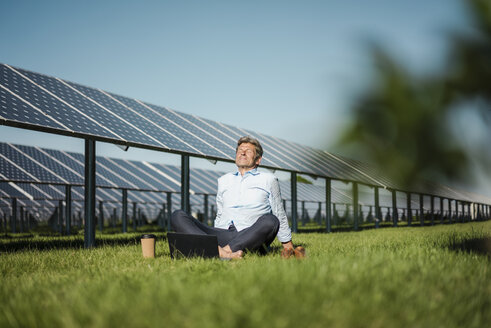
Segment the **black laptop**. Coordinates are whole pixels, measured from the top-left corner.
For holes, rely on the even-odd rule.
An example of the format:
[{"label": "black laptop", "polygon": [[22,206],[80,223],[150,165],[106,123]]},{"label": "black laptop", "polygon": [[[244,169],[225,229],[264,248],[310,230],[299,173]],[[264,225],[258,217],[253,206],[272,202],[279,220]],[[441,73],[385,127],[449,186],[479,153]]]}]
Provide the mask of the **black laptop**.
[{"label": "black laptop", "polygon": [[212,258],[219,258],[218,247],[217,236],[179,233],[168,232],[167,235],[171,258],[195,257]]}]

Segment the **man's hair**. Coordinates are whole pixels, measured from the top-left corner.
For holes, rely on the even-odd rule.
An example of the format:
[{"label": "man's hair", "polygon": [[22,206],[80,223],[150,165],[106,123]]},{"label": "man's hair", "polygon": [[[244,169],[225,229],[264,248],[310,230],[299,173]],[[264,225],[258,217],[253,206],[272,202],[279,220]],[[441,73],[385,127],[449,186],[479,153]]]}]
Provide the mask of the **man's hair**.
[{"label": "man's hair", "polygon": [[249,143],[255,146],[255,160],[259,159],[263,154],[263,150],[261,145],[259,141],[256,139],[249,136],[244,136],[239,139],[237,143],[236,152],[237,152],[240,145],[244,143]]}]

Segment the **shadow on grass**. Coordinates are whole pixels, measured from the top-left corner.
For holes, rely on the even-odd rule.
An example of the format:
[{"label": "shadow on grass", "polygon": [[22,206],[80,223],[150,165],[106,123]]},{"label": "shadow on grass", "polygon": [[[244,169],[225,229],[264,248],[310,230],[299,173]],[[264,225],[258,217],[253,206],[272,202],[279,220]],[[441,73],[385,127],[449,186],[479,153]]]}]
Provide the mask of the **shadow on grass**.
[{"label": "shadow on grass", "polygon": [[[448,225],[463,224],[471,222],[481,222],[476,220],[474,221],[455,221],[455,220],[451,222],[447,220],[444,221],[436,220],[433,221],[425,220],[422,225],[419,220],[413,220],[411,224],[406,221],[398,221],[396,226],[392,221],[383,221],[378,224],[378,226],[374,223],[363,223],[359,225],[357,230],[354,229],[354,224],[332,225],[331,232],[335,233],[342,232],[350,232],[367,230],[387,228],[421,228],[434,226],[441,225]],[[298,227],[298,233],[328,233],[326,228],[323,226],[319,226],[315,227]]]},{"label": "shadow on grass", "polygon": [[[34,250],[42,251],[46,251],[58,249],[84,249],[84,242],[83,238],[68,239],[64,238],[58,238],[54,237],[49,240],[32,240],[34,236],[9,236],[8,237],[4,236],[0,239],[0,253],[9,253]],[[96,247],[111,246],[128,246],[135,245],[140,243],[140,236],[126,236],[128,237],[114,238],[115,237],[108,238],[102,237],[96,238]],[[157,236],[158,240],[166,239],[161,236]]]},{"label": "shadow on grass", "polygon": [[491,237],[485,237],[481,238],[474,238],[470,239],[451,245],[450,249],[456,251],[460,251],[469,253],[473,253],[487,256],[491,259]]}]

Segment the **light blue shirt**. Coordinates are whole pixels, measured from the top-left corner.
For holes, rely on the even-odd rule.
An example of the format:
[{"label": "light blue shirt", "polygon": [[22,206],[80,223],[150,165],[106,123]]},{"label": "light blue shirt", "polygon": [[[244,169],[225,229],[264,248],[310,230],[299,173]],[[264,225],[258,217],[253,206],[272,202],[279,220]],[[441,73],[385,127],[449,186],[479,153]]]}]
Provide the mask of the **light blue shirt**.
[{"label": "light blue shirt", "polygon": [[273,174],[259,171],[256,168],[247,172],[243,176],[238,172],[226,174],[218,179],[218,189],[216,198],[217,204],[217,215],[215,221],[215,227],[219,228],[228,229],[231,224],[234,224],[237,230],[240,231],[253,225],[259,217],[265,214],[273,214],[279,219],[280,225],[277,237],[280,242],[287,242],[291,240],[291,231],[283,205],[278,180]]}]

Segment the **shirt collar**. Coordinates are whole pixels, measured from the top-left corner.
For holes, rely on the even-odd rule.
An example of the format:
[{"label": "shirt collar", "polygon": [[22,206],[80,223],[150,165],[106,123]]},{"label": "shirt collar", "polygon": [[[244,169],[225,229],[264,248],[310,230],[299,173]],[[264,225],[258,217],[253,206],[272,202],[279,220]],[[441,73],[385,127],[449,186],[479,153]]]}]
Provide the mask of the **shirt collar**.
[{"label": "shirt collar", "polygon": [[[248,171],[243,175],[246,176],[249,174],[255,176],[259,174],[260,173],[257,169],[257,167],[253,169],[249,171]],[[239,170],[238,172],[237,170],[234,174],[234,175],[239,176],[240,174]]]}]

